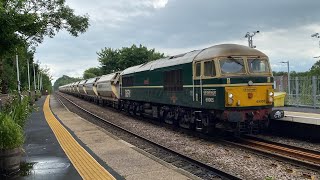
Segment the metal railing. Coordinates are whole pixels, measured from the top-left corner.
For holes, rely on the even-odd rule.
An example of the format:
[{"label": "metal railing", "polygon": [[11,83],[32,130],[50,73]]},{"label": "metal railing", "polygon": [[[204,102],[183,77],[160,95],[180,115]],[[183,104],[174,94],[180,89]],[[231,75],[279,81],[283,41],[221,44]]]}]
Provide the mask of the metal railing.
[{"label": "metal railing", "polygon": [[[302,106],[318,108],[320,107],[320,77],[313,76],[299,77],[293,77],[288,80],[287,76],[275,76],[275,91],[282,92],[287,92],[286,98],[285,101],[285,105]],[[288,92],[288,83],[289,81],[290,88],[290,92]]]}]

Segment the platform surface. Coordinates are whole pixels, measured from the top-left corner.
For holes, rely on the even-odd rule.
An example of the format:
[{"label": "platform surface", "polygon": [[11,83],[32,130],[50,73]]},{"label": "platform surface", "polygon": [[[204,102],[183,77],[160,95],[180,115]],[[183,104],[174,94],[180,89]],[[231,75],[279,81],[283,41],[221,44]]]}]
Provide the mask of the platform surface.
[{"label": "platform surface", "polygon": [[49,100],[50,96],[47,97],[43,97],[36,103],[39,107],[39,111],[33,112],[25,128],[26,139],[24,147],[26,152],[24,157],[26,162],[34,164],[30,171],[30,175],[18,178],[21,179],[52,179],[56,180],[65,179],[101,179],[110,180],[119,179],[123,179],[115,172],[110,169],[113,174],[104,168],[102,160],[99,164],[96,156],[90,153],[80,144],[81,142],[68,131],[54,115],[51,110],[49,104]]},{"label": "platform surface", "polygon": [[81,177],[70,161],[61,147],[54,134],[45,119],[43,111],[43,105],[46,97],[42,97],[35,103],[39,108],[39,110],[32,113],[26,124],[25,129],[25,143],[23,147],[25,151],[25,156],[22,158],[28,163],[35,163],[30,171],[30,175],[19,178],[20,179],[44,179],[48,180],[59,179],[81,179]]},{"label": "platform surface", "polygon": [[282,121],[288,121],[296,123],[310,124],[313,125],[320,125],[320,109],[309,108],[291,107],[276,107],[273,109],[280,109],[284,110],[285,117],[277,120]]}]

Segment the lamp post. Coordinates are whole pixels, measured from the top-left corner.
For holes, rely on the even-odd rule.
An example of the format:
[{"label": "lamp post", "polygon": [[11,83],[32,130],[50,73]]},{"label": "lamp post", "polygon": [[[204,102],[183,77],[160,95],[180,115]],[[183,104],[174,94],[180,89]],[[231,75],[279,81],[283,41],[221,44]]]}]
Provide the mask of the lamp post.
[{"label": "lamp post", "polygon": [[30,81],[30,72],[29,63],[29,59],[27,59],[27,66],[28,80],[28,90],[29,96],[31,99],[31,94]]},{"label": "lamp post", "polygon": [[18,94],[21,101],[21,93],[20,80],[19,65],[18,51],[16,47],[16,69],[17,73],[16,71],[17,75],[17,82]]},{"label": "lamp post", "polygon": [[287,68],[288,78],[287,84],[288,82],[288,93],[290,96],[290,72],[289,65],[290,67],[289,61],[282,61],[279,63],[283,63],[287,64]]},{"label": "lamp post", "polygon": [[36,78],[35,65],[33,62],[33,70],[34,84],[34,90],[35,96],[34,94],[35,100],[36,102],[38,98],[37,97],[37,89]]},{"label": "lamp post", "polygon": [[249,32],[248,31],[245,35],[245,38],[248,38],[248,46],[251,48],[255,48],[257,47],[253,45],[253,36],[256,36],[254,35],[258,33],[261,31],[255,31],[251,33]]},{"label": "lamp post", "polygon": [[[319,33],[315,33],[311,35],[311,37],[320,38],[320,37]],[[320,46],[320,40],[319,42],[319,48]]]}]

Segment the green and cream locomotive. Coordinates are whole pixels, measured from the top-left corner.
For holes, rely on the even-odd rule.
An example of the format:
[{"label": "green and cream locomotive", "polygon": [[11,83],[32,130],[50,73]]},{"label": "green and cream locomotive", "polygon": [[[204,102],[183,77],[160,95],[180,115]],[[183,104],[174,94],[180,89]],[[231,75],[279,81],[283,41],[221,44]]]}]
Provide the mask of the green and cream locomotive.
[{"label": "green and cream locomotive", "polygon": [[[140,65],[128,68],[121,72],[120,91],[120,102],[121,108],[133,114],[149,116],[159,119],[167,123],[204,132],[208,132],[218,128],[222,128],[233,132],[248,133],[259,130],[268,126],[269,121],[272,110],[274,97],[273,82],[273,77],[269,61],[267,55],[255,49],[240,45],[230,44],[222,44],[199,50],[194,51],[153,61]],[[283,116],[283,113],[277,112],[277,117]]]},{"label": "green and cream locomotive", "polygon": [[263,129],[267,127],[270,119],[280,118],[284,116],[283,111],[272,111],[274,98],[273,83],[273,77],[268,57],[263,53],[255,49],[240,45],[230,44],[222,44],[203,49],[165,58],[128,68],[122,71],[87,80],[82,81],[59,87],[60,91],[78,96],[97,103],[110,106],[124,110],[131,114],[148,116],[173,125],[196,130],[207,133],[218,128],[237,133],[249,133]]}]

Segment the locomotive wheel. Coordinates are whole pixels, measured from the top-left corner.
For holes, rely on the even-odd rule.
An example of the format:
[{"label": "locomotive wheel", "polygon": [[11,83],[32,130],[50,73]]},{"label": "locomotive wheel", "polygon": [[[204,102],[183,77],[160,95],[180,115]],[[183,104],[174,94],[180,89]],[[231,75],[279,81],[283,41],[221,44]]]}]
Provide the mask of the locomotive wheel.
[{"label": "locomotive wheel", "polygon": [[194,129],[194,124],[190,122],[192,122],[192,118],[193,118],[191,114],[187,112],[188,113],[183,114],[179,119],[179,126],[183,128],[190,129]]}]

